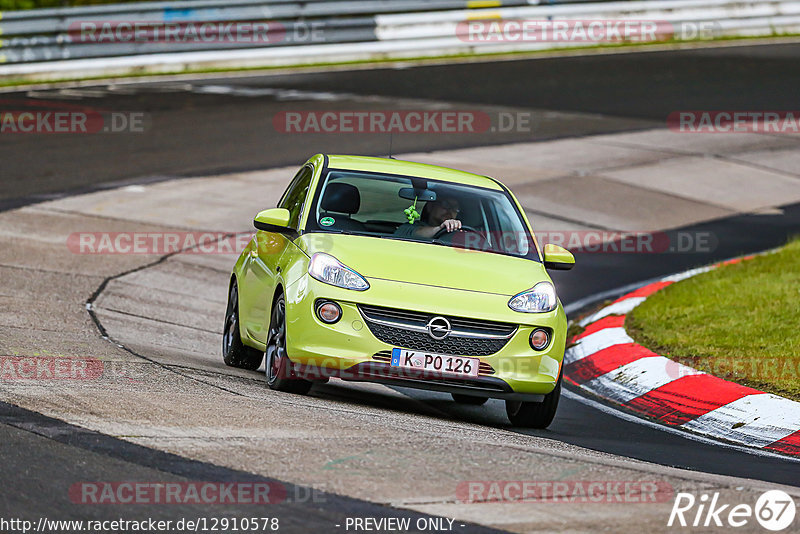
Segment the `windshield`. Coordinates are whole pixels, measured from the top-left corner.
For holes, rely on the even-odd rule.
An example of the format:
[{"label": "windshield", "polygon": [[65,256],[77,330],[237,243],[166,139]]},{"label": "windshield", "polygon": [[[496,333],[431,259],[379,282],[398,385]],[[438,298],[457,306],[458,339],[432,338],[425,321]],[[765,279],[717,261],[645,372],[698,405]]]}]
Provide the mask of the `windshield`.
[{"label": "windshield", "polygon": [[530,258],[538,261],[538,256],[528,229],[514,203],[506,192],[477,187],[406,176],[377,174],[345,170],[330,170],[324,179],[307,225],[307,231],[349,233],[390,239],[409,240]]}]

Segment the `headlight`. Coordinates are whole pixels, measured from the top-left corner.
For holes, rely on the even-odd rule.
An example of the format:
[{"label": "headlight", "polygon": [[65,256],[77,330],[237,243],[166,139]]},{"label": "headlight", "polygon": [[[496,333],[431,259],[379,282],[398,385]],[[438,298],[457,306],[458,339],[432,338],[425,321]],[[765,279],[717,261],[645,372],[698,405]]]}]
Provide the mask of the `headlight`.
[{"label": "headlight", "polygon": [[360,274],[339,262],[335,257],[325,253],[315,253],[312,257],[308,269],[308,273],[314,278],[322,282],[339,287],[359,291],[364,291],[370,287],[368,283]]},{"label": "headlight", "polygon": [[516,295],[509,300],[508,305],[514,311],[529,313],[540,313],[553,311],[557,306],[557,299],[555,289],[552,283],[544,281],[537,284],[532,288]]}]

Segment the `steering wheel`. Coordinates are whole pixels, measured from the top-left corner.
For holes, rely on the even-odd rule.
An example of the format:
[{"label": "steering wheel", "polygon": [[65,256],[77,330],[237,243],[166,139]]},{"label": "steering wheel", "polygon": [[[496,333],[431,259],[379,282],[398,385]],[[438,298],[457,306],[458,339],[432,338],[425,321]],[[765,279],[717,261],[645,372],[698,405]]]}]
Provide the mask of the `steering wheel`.
[{"label": "steering wheel", "polygon": [[[458,231],[467,232],[473,232],[479,234],[483,239],[483,235],[476,229],[472,227],[466,225],[462,225]],[[455,233],[453,232],[447,232],[447,228],[441,228],[431,239],[437,239],[446,233]]]}]

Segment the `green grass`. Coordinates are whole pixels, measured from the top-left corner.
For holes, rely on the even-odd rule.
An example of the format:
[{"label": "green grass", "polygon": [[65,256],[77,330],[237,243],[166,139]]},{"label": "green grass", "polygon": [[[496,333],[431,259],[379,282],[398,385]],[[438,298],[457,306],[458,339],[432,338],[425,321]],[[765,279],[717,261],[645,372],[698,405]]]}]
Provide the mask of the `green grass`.
[{"label": "green grass", "polygon": [[800,239],[796,239],[779,251],[736,264],[725,266],[671,285],[651,296],[626,317],[626,329],[636,341],[657,353],[719,377],[800,401]]}]

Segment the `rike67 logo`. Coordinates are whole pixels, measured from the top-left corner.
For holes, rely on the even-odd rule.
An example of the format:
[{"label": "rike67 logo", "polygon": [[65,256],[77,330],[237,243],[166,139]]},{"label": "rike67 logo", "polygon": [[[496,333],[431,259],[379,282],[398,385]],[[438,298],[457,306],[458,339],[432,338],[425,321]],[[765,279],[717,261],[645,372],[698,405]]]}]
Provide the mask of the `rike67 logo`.
[{"label": "rike67 logo", "polygon": [[752,524],[753,518],[762,527],[770,531],[783,531],[793,524],[796,513],[796,504],[790,495],[780,490],[770,490],[759,496],[754,506],[744,503],[733,505],[720,503],[720,494],[716,492],[710,496],[704,493],[698,499],[692,493],[677,492],[667,526],[694,527],[717,527],[738,528]]}]

